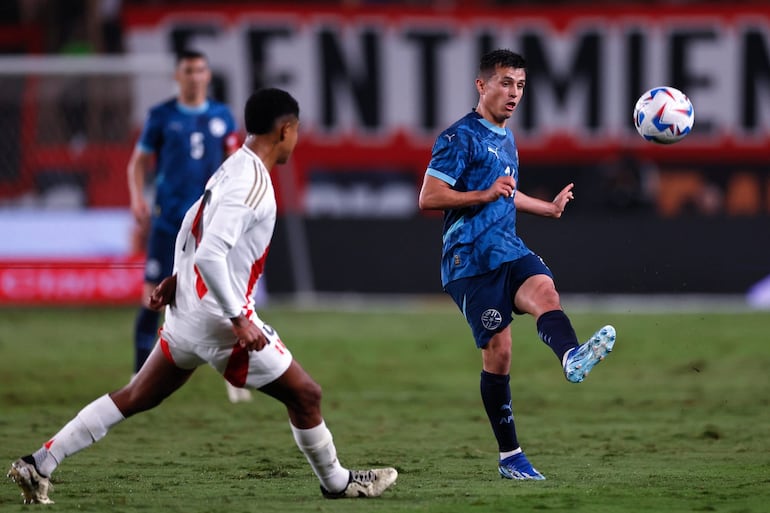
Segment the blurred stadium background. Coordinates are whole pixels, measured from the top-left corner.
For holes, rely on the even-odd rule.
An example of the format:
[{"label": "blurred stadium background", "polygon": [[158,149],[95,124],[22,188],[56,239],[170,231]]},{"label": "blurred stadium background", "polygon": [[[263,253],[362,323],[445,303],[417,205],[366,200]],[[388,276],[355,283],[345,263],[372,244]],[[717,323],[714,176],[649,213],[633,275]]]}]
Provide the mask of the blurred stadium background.
[{"label": "blurred stadium background", "polygon": [[[394,295],[439,293],[440,215],[419,213],[415,201],[435,135],[476,103],[473,81],[478,54],[499,46],[523,52],[530,64],[526,97],[511,125],[520,145],[522,190],[549,199],[568,182],[575,182],[576,198],[561,221],[523,218],[519,227],[530,246],[550,263],[562,293],[592,298],[618,295],[712,298],[717,304],[728,298],[770,308],[770,293],[760,285],[770,273],[770,3],[763,1],[702,2],[452,1],[231,2],[83,0],[4,0],[0,8],[0,304],[134,304],[141,291],[143,247],[128,210],[126,165],[149,106],[173,94],[173,54],[187,46],[207,53],[216,77],[212,93],[239,113],[250,91],[265,84],[289,89],[300,101],[304,131],[293,161],[275,174],[281,212],[266,274],[270,295],[300,298],[327,294]],[[676,146],[660,147],[640,140],[630,118],[636,98],[649,87],[666,84],[680,88],[692,99],[696,113],[694,133]]]}]

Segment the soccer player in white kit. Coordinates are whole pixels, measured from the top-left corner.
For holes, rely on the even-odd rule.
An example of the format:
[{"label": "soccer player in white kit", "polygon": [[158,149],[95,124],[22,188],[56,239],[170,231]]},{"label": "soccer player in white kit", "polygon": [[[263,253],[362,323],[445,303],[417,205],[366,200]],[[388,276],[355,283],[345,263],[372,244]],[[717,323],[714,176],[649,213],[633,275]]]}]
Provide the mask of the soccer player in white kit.
[{"label": "soccer player in white kit", "polygon": [[224,162],[208,182],[203,196],[188,210],[176,239],[174,275],[162,281],[152,294],[150,304],[155,309],[166,307],[165,321],[158,342],[140,371],[127,386],[92,401],[38,450],[13,462],[7,475],[21,488],[25,503],[52,503],[48,496],[50,475],[64,459],[103,438],[111,427],[133,415],[154,408],[186,382],[197,367],[207,362],[235,386],[257,389],[281,401],[286,407],[295,441],[319,479],[324,498],[376,497],[395,482],[398,473],[392,468],[352,471],[340,465],[332,437],[320,411],[321,388],[292,357],[275,330],[258,318],[251,297],[265,261],[276,218],[276,204],[269,171],[276,164],[285,164],[297,144],[300,107],[290,94],[279,89],[261,89],[248,99],[244,115],[248,136],[243,146]]}]

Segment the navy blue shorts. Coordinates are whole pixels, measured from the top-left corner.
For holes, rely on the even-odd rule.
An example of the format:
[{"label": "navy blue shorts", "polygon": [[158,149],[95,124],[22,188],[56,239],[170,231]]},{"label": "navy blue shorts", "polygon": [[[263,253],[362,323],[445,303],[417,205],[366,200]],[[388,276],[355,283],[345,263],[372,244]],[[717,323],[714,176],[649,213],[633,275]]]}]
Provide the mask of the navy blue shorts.
[{"label": "navy blue shorts", "polygon": [[173,263],[176,235],[152,226],[148,238],[148,243],[145,267],[145,282],[152,283],[158,283],[173,272]]},{"label": "navy blue shorts", "polygon": [[515,308],[514,299],[516,293],[526,279],[532,276],[543,274],[553,278],[551,271],[539,256],[531,254],[517,260],[505,263],[497,269],[481,275],[455,280],[446,285],[445,290],[453,299],[460,309],[471,328],[477,347],[482,348],[487,345],[493,335],[502,331],[513,321],[513,313],[520,315],[524,313]]}]

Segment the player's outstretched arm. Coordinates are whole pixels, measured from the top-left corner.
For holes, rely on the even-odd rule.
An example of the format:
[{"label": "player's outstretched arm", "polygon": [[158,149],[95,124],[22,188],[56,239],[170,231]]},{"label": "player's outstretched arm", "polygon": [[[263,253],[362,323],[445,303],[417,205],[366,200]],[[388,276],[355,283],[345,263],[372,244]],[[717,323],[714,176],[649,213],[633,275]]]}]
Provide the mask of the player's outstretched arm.
[{"label": "player's outstretched arm", "polygon": [[443,210],[466,207],[495,201],[501,197],[510,197],[515,189],[515,180],[510,176],[501,176],[486,190],[461,192],[455,190],[447,183],[426,173],[419,197],[419,207],[424,210]]},{"label": "player's outstretched arm", "polygon": [[559,192],[552,202],[541,200],[527,195],[518,190],[514,200],[518,211],[546,217],[560,218],[565,209],[568,202],[575,198],[572,190],[574,187],[574,183],[570,183]]}]

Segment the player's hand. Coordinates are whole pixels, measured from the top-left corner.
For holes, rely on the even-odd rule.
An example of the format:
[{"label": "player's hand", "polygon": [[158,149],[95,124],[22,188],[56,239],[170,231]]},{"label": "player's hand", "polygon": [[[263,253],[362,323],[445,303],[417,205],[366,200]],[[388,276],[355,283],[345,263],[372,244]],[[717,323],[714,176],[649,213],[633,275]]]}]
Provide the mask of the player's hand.
[{"label": "player's hand", "polygon": [[249,351],[259,351],[263,349],[268,342],[265,336],[259,328],[246,317],[242,315],[230,319],[233,325],[233,331],[237,339],[238,344]]},{"label": "player's hand", "polygon": [[552,202],[556,208],[555,210],[554,217],[559,218],[565,209],[568,202],[574,199],[574,195],[572,191],[574,187],[574,183],[571,183],[566,186],[560,191]]},{"label": "player's hand", "polygon": [[490,188],[486,189],[484,199],[489,203],[495,201],[501,197],[509,198],[513,196],[516,186],[516,182],[512,176],[501,176],[494,182]]},{"label": "player's hand", "polygon": [[142,197],[132,198],[130,207],[133,215],[136,221],[141,225],[149,222],[150,216],[150,212],[149,207],[143,196]]},{"label": "player's hand", "polygon": [[148,305],[151,310],[158,311],[162,310],[163,307],[170,304],[173,305],[174,301],[177,281],[175,274],[162,280],[161,283],[156,286],[150,296]]}]

